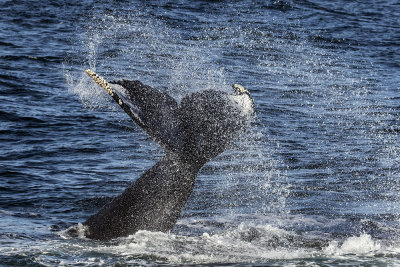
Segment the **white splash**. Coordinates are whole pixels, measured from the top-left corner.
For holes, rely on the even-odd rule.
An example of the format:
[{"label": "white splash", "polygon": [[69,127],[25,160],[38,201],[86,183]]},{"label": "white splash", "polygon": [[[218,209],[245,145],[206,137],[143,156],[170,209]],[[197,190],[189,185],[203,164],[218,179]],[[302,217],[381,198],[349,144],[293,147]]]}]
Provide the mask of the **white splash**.
[{"label": "white splash", "polygon": [[344,242],[340,245],[338,241],[335,240],[330,242],[328,246],[324,249],[324,253],[328,255],[337,256],[341,256],[350,254],[361,255],[366,255],[375,253],[380,251],[382,248],[381,244],[377,241],[374,241],[370,235],[366,234],[362,234],[359,236],[355,236],[347,238]]}]

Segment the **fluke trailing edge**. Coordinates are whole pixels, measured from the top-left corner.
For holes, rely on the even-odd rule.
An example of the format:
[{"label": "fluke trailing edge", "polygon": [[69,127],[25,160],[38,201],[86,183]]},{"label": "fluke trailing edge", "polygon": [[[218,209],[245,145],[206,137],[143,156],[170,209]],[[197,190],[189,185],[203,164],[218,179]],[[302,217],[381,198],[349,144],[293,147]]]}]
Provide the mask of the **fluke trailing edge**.
[{"label": "fluke trailing edge", "polygon": [[150,169],[139,178],[120,195],[116,197],[96,214],[91,216],[84,224],[87,228],[86,236],[90,238],[105,240],[132,234],[139,230],[160,231],[168,231],[172,229],[192,191],[198,171],[207,162],[225,150],[240,134],[247,126],[253,112],[253,102],[248,91],[239,85],[233,85],[233,90],[230,94],[218,91],[208,90],[197,92],[187,96],[178,104],[172,97],[138,81],[122,80],[109,83],[89,69],[85,72],[109,94],[136,123],[164,148],[166,155]]}]

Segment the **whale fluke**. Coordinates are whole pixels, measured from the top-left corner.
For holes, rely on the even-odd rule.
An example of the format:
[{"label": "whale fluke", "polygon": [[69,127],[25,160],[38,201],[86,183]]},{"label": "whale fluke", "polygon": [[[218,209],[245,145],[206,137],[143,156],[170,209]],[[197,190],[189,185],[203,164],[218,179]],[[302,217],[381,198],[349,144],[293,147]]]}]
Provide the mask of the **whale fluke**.
[{"label": "whale fluke", "polygon": [[170,150],[175,150],[172,148],[179,146],[182,142],[178,130],[178,120],[176,116],[178,105],[176,101],[170,96],[150,87],[145,85],[139,81],[132,81],[128,80],[114,81],[109,83],[103,78],[90,69],[86,69],[86,73],[111,96],[132,119],[137,124],[144,130],[157,142],[165,149]]},{"label": "whale fluke", "polygon": [[170,96],[140,82],[141,81],[120,80],[120,81],[109,82],[115,89],[125,100],[132,111],[142,123],[141,127],[156,141],[167,151],[176,151],[181,149],[182,139],[180,128],[178,109],[178,105],[175,99]]},{"label": "whale fluke", "polygon": [[229,94],[217,91],[207,90],[186,96],[179,105],[172,97],[138,81],[122,80],[109,83],[90,69],[85,72],[109,94],[134,121],[165,149],[166,155],[150,169],[139,178],[120,195],[116,197],[96,214],[91,216],[84,224],[87,228],[86,237],[104,240],[132,234],[139,230],[162,231],[171,231],[193,189],[198,171],[207,162],[225,150],[239,135],[247,126],[253,112],[253,102],[248,91],[238,84],[233,85],[233,92]]}]

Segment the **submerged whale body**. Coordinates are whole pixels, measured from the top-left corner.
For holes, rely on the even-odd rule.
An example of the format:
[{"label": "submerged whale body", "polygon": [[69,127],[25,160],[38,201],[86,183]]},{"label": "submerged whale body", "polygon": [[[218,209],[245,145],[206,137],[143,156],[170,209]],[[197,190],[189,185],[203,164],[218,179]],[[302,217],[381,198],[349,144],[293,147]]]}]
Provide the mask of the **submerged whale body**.
[{"label": "submerged whale body", "polygon": [[122,80],[108,83],[92,71],[85,71],[113,97],[130,117],[157,142],[164,148],[166,155],[150,169],[139,178],[120,195],[116,197],[96,214],[91,216],[84,224],[87,230],[86,236],[95,239],[106,240],[132,234],[139,230],[160,231],[166,232],[172,230],[193,189],[198,171],[207,162],[225,150],[239,135],[246,128],[253,112],[253,102],[248,91],[239,85],[234,85],[232,94],[210,90],[194,93],[185,97],[179,105],[172,97],[138,81]]}]

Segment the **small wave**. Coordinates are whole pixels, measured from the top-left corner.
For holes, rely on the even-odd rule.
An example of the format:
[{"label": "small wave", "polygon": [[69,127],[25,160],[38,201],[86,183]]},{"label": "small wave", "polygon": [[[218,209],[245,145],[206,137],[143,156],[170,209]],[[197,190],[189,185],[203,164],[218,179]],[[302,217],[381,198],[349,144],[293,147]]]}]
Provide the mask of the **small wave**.
[{"label": "small wave", "polygon": [[15,113],[8,112],[0,110],[0,120],[3,121],[22,122],[30,122],[34,123],[41,124],[45,123],[45,121],[34,117],[20,116],[19,116]]},{"label": "small wave", "polygon": [[380,252],[383,247],[379,241],[374,241],[370,235],[366,234],[362,234],[360,235],[347,238],[341,245],[339,241],[334,240],[330,242],[328,246],[323,250],[326,255],[337,256],[350,255],[348,254],[359,255],[374,255]]},{"label": "small wave", "polygon": [[42,218],[43,216],[41,214],[32,212],[14,212],[7,210],[0,209],[0,215],[7,216],[12,216],[22,218]]},{"label": "small wave", "polygon": [[0,41],[0,46],[15,48],[18,48],[21,47],[10,42],[8,42]]},{"label": "small wave", "polygon": [[59,231],[58,234],[61,238],[65,239],[78,238],[82,239],[86,238],[86,235],[85,235],[88,229],[87,226],[83,225],[82,223],[78,223],[77,225],[72,226],[65,230]]},{"label": "small wave", "polygon": [[10,61],[19,61],[24,60],[33,61],[37,61],[43,63],[61,63],[63,62],[63,58],[60,58],[52,56],[47,56],[43,57],[37,56],[30,56],[22,55],[18,56],[12,55],[5,55],[0,57],[1,60]]}]

